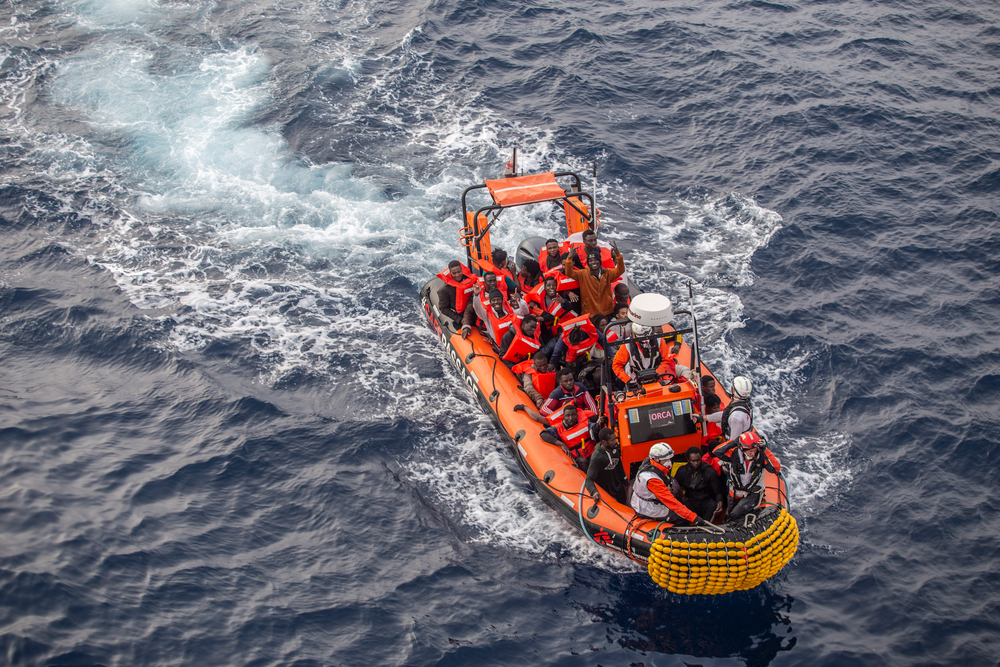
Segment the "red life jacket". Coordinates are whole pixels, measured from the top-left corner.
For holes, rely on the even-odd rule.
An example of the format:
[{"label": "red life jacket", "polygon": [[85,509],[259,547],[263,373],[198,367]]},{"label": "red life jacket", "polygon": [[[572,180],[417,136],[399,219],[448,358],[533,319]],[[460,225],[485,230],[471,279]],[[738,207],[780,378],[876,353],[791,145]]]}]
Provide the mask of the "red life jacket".
[{"label": "red life jacket", "polygon": [[532,360],[528,359],[514,366],[512,370],[518,374],[528,374],[532,376],[532,381],[535,388],[538,393],[546,398],[550,395],[557,385],[555,372],[539,372],[532,364]]},{"label": "red life jacket", "polygon": [[[587,315],[583,315],[567,320],[561,323],[563,331],[561,337],[563,342],[566,347],[566,351],[563,358],[566,363],[570,363],[575,361],[584,355],[598,340],[599,336],[596,328],[593,323]],[[569,334],[578,324],[587,337],[580,343],[572,345],[569,341]]]},{"label": "red life jacket", "polygon": [[498,345],[514,321],[514,316],[507,306],[505,301],[503,307],[505,314],[503,317],[498,317],[491,305],[487,302],[486,309],[487,315],[490,321],[491,327],[495,338],[494,343]]},{"label": "red life jacket", "polygon": [[568,429],[564,425],[562,419],[555,424],[560,438],[570,451],[573,457],[587,457],[593,452],[595,445],[590,438],[589,429],[589,418],[595,414],[588,410],[578,410],[578,423]]},{"label": "red life jacket", "polygon": [[544,271],[544,277],[552,276],[556,278],[557,282],[557,291],[562,291],[579,288],[579,282],[576,280],[568,277],[562,272],[561,267],[556,267]]},{"label": "red life jacket", "polygon": [[524,295],[526,295],[540,284],[544,285],[542,278],[537,278],[538,282],[534,285],[528,285],[525,279],[518,272],[517,279],[517,284],[519,285],[521,293]]},{"label": "red life jacket", "polygon": [[[479,278],[478,281],[483,287],[480,291],[479,297],[481,302],[485,309],[489,309],[490,307],[488,290],[486,289],[484,278]],[[505,282],[498,275],[497,284],[497,288],[503,295],[504,302],[506,305],[508,298],[508,294]]]},{"label": "red life jacket", "polygon": [[507,361],[515,363],[519,363],[527,359],[530,360],[533,356],[541,347],[540,339],[541,331],[541,327],[536,325],[534,336],[530,338],[524,335],[521,329],[521,324],[524,318],[516,317],[512,323],[515,333],[513,340],[502,358],[503,361]]},{"label": "red life jacket", "polygon": [[544,289],[544,282],[534,288],[529,292],[525,294],[524,298],[530,310],[536,317],[546,312],[550,313],[554,319],[553,326],[558,321],[560,317],[566,313],[560,301],[554,300],[546,306],[545,301],[546,297]]},{"label": "red life jacket", "polygon": [[[584,244],[580,243],[570,244],[568,241],[563,243],[563,252],[573,250],[582,267],[585,269],[589,268],[587,262],[587,256]],[[615,268],[615,262],[612,251],[599,245],[596,249],[600,252],[601,258],[601,264],[603,268],[608,269]]]},{"label": "red life jacket", "polygon": [[448,269],[436,275],[440,278],[448,285],[454,287],[456,292],[455,303],[455,311],[460,314],[463,313],[473,292],[473,286],[475,283],[475,277],[471,274],[466,266],[461,266],[464,277],[473,280],[464,280],[460,283],[455,280]]}]

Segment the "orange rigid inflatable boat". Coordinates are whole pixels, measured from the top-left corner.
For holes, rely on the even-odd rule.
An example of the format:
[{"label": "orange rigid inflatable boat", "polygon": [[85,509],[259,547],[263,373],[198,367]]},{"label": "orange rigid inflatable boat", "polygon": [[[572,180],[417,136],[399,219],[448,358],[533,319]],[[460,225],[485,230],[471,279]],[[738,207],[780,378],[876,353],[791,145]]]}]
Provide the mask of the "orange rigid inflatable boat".
[{"label": "orange rigid inflatable boat", "polygon": [[[776,573],[793,557],[798,543],[798,528],[789,512],[786,486],[782,475],[764,471],[764,492],[758,508],[736,522],[705,526],[678,526],[641,517],[602,489],[596,502],[585,488],[586,475],[561,448],[540,439],[544,427],[515,406],[534,406],[490,339],[477,327],[465,340],[438,308],[438,291],[445,282],[435,277],[420,290],[422,307],[448,358],[506,441],[513,456],[539,496],[593,542],[644,565],[655,583],[678,594],[716,594],[755,587]],[[653,444],[665,441],[675,452],[674,473],[682,464],[684,451],[702,445],[704,422],[690,416],[705,412],[695,385],[682,378],[640,377],[640,384],[624,389],[613,386],[611,360],[623,340],[609,345],[603,362],[602,383],[595,402],[620,441],[622,463],[631,483]],[[565,220],[566,238],[575,239],[584,231],[598,228],[599,221],[592,194],[581,190],[581,177],[569,171],[516,176],[516,152],[504,177],[467,188],[462,196],[464,226],[459,232],[460,242],[466,249],[466,268],[475,277],[492,270],[490,232],[507,208],[528,205],[559,206]],[[699,375],[711,374],[701,361],[697,346],[697,322],[692,311],[672,311],[692,322],[689,328],[662,327],[665,332],[648,338],[679,334],[683,341],[678,360],[688,360]],[[517,252],[518,263],[539,256],[545,240],[535,236],[523,242]],[[474,209],[469,206],[470,198],[482,199]],[[642,291],[627,282],[633,297]],[[731,399],[719,390],[724,407]]]}]

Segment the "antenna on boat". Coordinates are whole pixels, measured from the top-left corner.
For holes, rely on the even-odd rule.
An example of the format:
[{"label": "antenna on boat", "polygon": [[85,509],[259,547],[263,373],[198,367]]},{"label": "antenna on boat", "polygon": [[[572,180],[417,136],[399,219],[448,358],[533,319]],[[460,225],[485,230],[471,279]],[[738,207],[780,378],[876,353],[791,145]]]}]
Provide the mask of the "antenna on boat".
[{"label": "antenna on boat", "polygon": [[688,280],[687,284],[689,295],[689,307],[692,319],[693,325],[692,368],[696,376],[697,380],[698,395],[700,400],[700,412],[703,417],[700,421],[703,438],[707,436],[707,421],[705,418],[705,405],[704,392],[701,382],[701,368],[700,351],[698,341],[698,335],[697,320],[694,312],[692,283]]},{"label": "antenna on boat", "polygon": [[591,228],[596,234],[598,233],[597,226],[597,182],[597,163],[595,159],[593,163],[593,177],[594,181],[593,194],[593,209],[591,212]]},{"label": "antenna on boat", "polygon": [[515,145],[512,149],[511,156],[508,162],[507,162],[503,176],[507,178],[517,177],[517,146]]}]

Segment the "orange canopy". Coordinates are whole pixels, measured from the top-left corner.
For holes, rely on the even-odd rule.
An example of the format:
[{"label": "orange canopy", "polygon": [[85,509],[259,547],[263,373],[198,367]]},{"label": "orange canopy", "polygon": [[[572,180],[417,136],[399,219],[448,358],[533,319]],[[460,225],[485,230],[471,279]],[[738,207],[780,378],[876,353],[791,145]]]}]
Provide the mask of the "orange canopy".
[{"label": "orange canopy", "polygon": [[566,194],[562,187],[556,183],[553,171],[546,173],[484,181],[495,201],[500,206],[508,206],[554,200],[563,198]]}]

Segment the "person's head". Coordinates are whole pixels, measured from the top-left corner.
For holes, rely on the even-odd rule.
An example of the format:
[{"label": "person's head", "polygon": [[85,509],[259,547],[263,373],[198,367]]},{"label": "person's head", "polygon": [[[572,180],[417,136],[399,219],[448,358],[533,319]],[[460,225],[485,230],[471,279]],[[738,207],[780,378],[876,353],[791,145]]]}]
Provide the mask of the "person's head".
[{"label": "person's head", "polygon": [[532,280],[541,274],[539,263],[532,259],[526,259],[522,265],[519,274],[524,280]]},{"label": "person's head", "polygon": [[598,436],[605,449],[614,449],[618,444],[618,439],[612,428],[604,427],[599,431]]},{"label": "person's head", "polygon": [[557,375],[557,381],[560,387],[565,391],[571,393],[575,385],[575,379],[573,371],[568,368],[562,368]]},{"label": "person's head", "polygon": [[549,256],[553,258],[557,258],[560,254],[559,249],[559,244],[557,240],[553,239],[548,239],[545,244],[545,248]]},{"label": "person's head", "polygon": [[582,239],[585,247],[588,251],[591,249],[596,249],[598,241],[596,233],[592,230],[585,230],[582,235]]},{"label": "person's head", "polygon": [[629,307],[627,303],[617,302],[614,307],[614,319],[619,320],[624,320],[628,319],[628,309]]},{"label": "person's head", "polygon": [[721,398],[717,395],[713,393],[709,393],[704,395],[705,410],[706,414],[713,414],[721,410]]},{"label": "person's head", "polygon": [[587,255],[587,266],[591,271],[595,271],[601,268],[601,258],[599,252],[592,252]]},{"label": "person's head", "polygon": [[553,276],[547,276],[544,281],[544,289],[546,294],[549,298],[553,298],[557,294],[558,288],[558,283],[557,279]]},{"label": "person's head", "polygon": [[595,326],[599,332],[604,333],[606,330],[611,320],[605,315],[598,315],[591,318]]},{"label": "person's head", "polygon": [[694,446],[685,451],[685,456],[688,463],[694,470],[698,470],[701,466],[702,462],[702,454],[699,447]]},{"label": "person's head", "polygon": [[649,451],[649,459],[652,461],[658,461],[661,465],[665,464],[669,465],[669,462],[673,455],[673,450],[668,444],[661,442],[653,445]]},{"label": "person's head", "polygon": [[536,371],[546,372],[548,368],[548,356],[543,352],[540,351],[534,354],[532,364]]},{"label": "person's head", "polygon": [[701,378],[701,385],[703,394],[707,396],[711,394],[715,394],[717,386],[715,378],[710,375],[703,375]]},{"label": "person's head", "polygon": [[487,290],[490,291],[497,289],[497,277],[495,273],[491,272],[486,272],[483,276],[484,283]]},{"label": "person's head", "polygon": [[625,283],[621,282],[614,286],[614,298],[616,302],[626,302],[625,306],[627,309],[627,303],[630,298],[630,292],[628,287]]},{"label": "person's head", "polygon": [[506,267],[508,260],[508,254],[503,250],[498,248],[491,251],[492,264],[501,269]]},{"label": "person's head", "polygon": [[572,402],[563,408],[563,425],[568,428],[574,426],[578,421],[578,414],[577,407]]},{"label": "person's head", "polygon": [[739,445],[742,450],[745,457],[752,458],[756,453],[761,443],[759,437],[755,431],[747,431],[742,434],[739,439]]},{"label": "person's head", "polygon": [[577,345],[585,341],[588,335],[577,325],[569,332],[568,336],[568,340],[571,345]]},{"label": "person's head", "polygon": [[503,306],[504,298],[502,293],[499,289],[494,289],[489,292],[489,301],[492,308],[499,313]]},{"label": "person's head", "polygon": [[734,398],[739,399],[749,398],[753,388],[752,383],[749,379],[743,376],[737,376],[733,378],[732,387],[732,394]]},{"label": "person's head", "polygon": [[537,321],[535,317],[529,314],[524,316],[521,323],[521,330],[524,335],[530,338],[534,336],[537,325]]},{"label": "person's head", "polygon": [[453,260],[449,263],[448,268],[449,272],[452,278],[457,281],[461,281],[463,278],[462,264],[457,260]]}]

